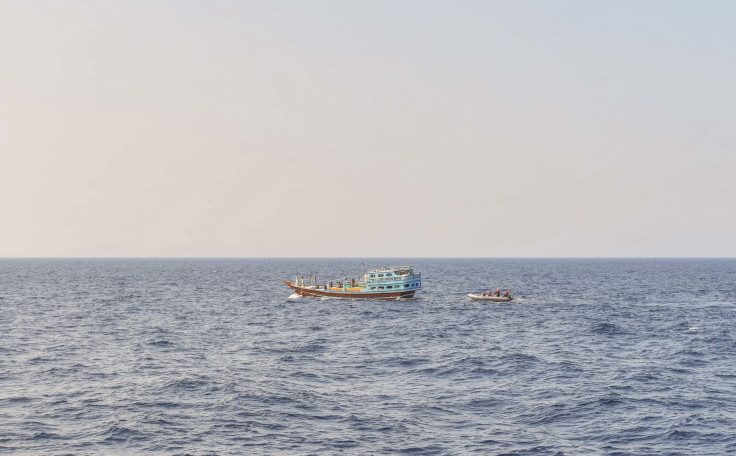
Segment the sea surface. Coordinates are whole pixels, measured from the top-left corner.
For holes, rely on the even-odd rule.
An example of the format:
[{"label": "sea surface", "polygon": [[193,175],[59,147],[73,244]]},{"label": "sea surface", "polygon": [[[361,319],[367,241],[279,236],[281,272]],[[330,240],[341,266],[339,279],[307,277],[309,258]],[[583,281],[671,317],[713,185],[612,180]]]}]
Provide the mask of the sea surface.
[{"label": "sea surface", "polygon": [[[251,455],[411,454],[416,455],[736,455],[736,259],[369,259],[365,267],[411,263],[423,274],[423,289],[413,301],[354,301],[306,298],[292,299],[283,281],[317,273],[319,281],[360,276],[361,259],[0,259],[0,454],[63,455]],[[466,293],[498,288],[512,290],[518,299],[508,303],[474,303]]]}]

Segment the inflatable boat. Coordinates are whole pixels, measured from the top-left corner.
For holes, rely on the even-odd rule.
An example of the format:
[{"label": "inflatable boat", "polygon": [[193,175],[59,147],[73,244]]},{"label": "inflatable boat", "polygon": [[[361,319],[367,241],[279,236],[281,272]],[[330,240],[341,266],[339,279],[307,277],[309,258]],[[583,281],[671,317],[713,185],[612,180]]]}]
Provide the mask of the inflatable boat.
[{"label": "inflatable boat", "polygon": [[470,293],[468,296],[471,300],[476,301],[504,302],[510,301],[514,298],[511,296],[505,296],[503,295],[497,296],[494,294],[489,295],[477,294]]}]

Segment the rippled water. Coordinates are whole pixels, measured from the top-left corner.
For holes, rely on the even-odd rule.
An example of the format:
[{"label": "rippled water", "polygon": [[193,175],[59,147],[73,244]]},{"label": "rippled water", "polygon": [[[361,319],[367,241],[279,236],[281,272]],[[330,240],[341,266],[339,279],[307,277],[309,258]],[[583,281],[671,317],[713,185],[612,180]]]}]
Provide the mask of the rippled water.
[{"label": "rippled water", "polygon": [[[374,260],[366,267],[411,262],[423,275],[424,288],[413,301],[287,300],[291,292],[280,281],[317,273],[323,279],[360,275],[360,260],[0,260],[0,454],[367,454],[666,455],[720,455],[736,453],[736,260],[557,260],[535,259],[481,260]],[[466,293],[496,287],[513,290],[519,299],[509,303],[473,303]]]}]

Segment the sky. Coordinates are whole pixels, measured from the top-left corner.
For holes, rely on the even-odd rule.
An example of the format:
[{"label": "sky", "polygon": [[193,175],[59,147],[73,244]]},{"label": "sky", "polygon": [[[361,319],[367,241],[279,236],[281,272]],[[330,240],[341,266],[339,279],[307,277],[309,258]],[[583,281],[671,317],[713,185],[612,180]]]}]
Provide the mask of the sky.
[{"label": "sky", "polygon": [[736,257],[736,1],[346,1],[155,1],[4,0],[0,5],[0,257]]}]

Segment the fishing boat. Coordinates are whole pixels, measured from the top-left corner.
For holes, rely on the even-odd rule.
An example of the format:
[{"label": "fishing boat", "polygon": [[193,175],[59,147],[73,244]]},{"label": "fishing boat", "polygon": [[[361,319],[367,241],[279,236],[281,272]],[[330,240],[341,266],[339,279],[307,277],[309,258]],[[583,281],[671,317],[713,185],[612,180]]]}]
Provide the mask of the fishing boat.
[{"label": "fishing boat", "polygon": [[314,297],[350,298],[388,300],[406,298],[413,298],[416,292],[421,289],[421,273],[416,272],[412,266],[398,266],[396,267],[385,267],[369,269],[363,272],[360,280],[345,278],[341,280],[328,281],[323,284],[319,284],[316,276],[310,276],[306,282],[303,276],[296,277],[294,282],[287,281],[283,282],[299,296]]},{"label": "fishing boat", "polygon": [[482,295],[484,294],[475,294],[471,293],[467,295],[472,299],[470,300],[477,301],[504,302],[510,301],[514,298],[510,295],[506,296],[502,295],[490,294]]}]

